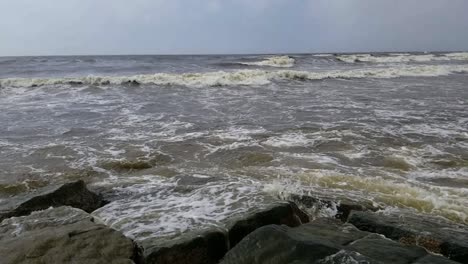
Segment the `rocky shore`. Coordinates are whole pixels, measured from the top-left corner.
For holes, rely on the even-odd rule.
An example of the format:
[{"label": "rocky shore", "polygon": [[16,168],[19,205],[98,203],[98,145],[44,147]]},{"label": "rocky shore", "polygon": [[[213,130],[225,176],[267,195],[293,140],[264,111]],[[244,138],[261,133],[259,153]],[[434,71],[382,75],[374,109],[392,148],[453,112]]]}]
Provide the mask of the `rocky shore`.
[{"label": "rocky shore", "polygon": [[290,201],[279,201],[266,208],[253,208],[246,214],[221,228],[217,226],[193,231],[188,234],[175,234],[169,238],[160,239],[156,237],[141,239],[129,237],[112,226],[106,226],[95,211],[108,203],[101,196],[89,190],[82,180],[62,185],[46,187],[27,194],[10,199],[7,204],[0,206],[0,255],[4,264],[29,263],[132,263],[141,264],[160,263],[183,264],[222,263],[226,264],[275,263],[410,263],[418,264],[429,263],[468,263],[468,227],[437,217],[401,211],[394,212],[368,205],[342,201],[336,208],[336,218],[315,218],[306,213],[312,209],[328,205],[333,202],[309,196],[292,195]]}]

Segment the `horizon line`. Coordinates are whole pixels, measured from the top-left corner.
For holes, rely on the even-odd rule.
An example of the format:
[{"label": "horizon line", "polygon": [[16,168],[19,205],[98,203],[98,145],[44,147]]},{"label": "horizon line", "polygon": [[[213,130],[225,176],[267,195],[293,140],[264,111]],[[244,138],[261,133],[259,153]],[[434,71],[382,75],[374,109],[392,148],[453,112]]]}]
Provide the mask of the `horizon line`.
[{"label": "horizon line", "polygon": [[9,57],[73,57],[80,56],[84,57],[89,56],[228,56],[232,55],[239,56],[251,56],[255,55],[259,56],[266,55],[305,55],[328,54],[364,54],[375,53],[379,54],[398,53],[447,53],[464,52],[468,52],[468,50],[444,50],[422,51],[418,51],[399,50],[395,51],[361,51],[339,52],[283,52],[261,53],[164,53],[157,53],[149,54],[151,53],[119,54],[66,54],[44,55],[0,55],[0,57],[4,58]]}]

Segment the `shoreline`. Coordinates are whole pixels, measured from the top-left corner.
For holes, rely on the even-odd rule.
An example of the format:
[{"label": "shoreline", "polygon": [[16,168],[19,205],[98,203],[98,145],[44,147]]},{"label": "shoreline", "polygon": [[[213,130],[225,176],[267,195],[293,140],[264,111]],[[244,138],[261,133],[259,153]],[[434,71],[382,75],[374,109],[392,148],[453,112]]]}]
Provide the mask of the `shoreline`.
[{"label": "shoreline", "polygon": [[[276,263],[289,263],[285,260],[320,261],[316,263],[331,263],[346,259],[352,259],[366,263],[398,263],[403,260],[416,263],[467,263],[468,241],[468,227],[435,216],[409,214],[393,214],[372,206],[347,202],[338,203],[336,217],[332,218],[315,218],[307,210],[328,206],[335,201],[322,200],[314,197],[297,195],[291,196],[291,201],[279,201],[267,208],[257,209],[237,219],[231,219],[225,228],[212,228],[200,230],[191,230],[187,233],[176,235],[163,239],[155,237],[148,239],[133,240],[109,226],[105,226],[92,212],[107,205],[100,195],[88,190],[83,180],[62,185],[46,187],[12,200],[8,207],[0,208],[2,222],[0,228],[4,234],[0,239],[0,243],[5,249],[1,253],[14,263],[21,259],[32,259],[36,260],[52,258],[58,260],[66,255],[69,258],[99,259],[100,263],[110,263],[116,259],[101,253],[91,252],[99,249],[93,241],[102,239],[96,233],[102,232],[111,237],[119,237],[105,249],[114,252],[116,258],[127,263],[145,264],[152,263],[268,263],[277,255],[279,259]],[[286,245],[309,248],[305,252],[285,250]],[[86,239],[72,242],[72,234],[87,234]],[[26,253],[47,247],[45,251],[32,257]],[[70,248],[75,243],[81,243],[78,251],[71,255]],[[387,251],[380,260],[375,258],[382,253],[375,245],[379,245]],[[23,245],[17,251],[9,251],[10,246],[19,244]],[[290,242],[279,243],[275,236],[281,237]],[[309,249],[311,243],[316,246]],[[252,245],[263,245],[258,248]],[[51,257],[50,252],[57,254]],[[265,257],[265,249],[269,255]],[[126,249],[122,250],[123,243]]]}]

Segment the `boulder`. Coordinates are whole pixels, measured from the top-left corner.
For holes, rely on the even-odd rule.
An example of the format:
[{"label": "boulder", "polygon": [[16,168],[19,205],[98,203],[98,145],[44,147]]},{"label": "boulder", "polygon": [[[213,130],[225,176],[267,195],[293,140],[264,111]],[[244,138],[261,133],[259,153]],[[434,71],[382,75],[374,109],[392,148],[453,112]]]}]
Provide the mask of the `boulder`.
[{"label": "boulder", "polygon": [[412,212],[385,213],[359,212],[353,211],[349,217],[348,222],[354,225],[361,230],[382,234],[389,238],[408,245],[417,245],[423,247],[432,252],[444,255],[453,260],[463,263],[468,263],[468,226],[457,224],[439,217],[416,214]]},{"label": "boulder", "polygon": [[351,243],[346,249],[357,252],[370,258],[375,261],[379,261],[383,263],[387,263],[402,264],[411,263],[428,254],[423,248],[415,246],[407,246],[386,238],[380,235],[376,234],[370,234],[364,238]]},{"label": "boulder", "polygon": [[266,210],[258,212],[237,221],[230,227],[228,233],[230,246],[233,247],[247,235],[260,227],[273,224],[280,225],[285,225],[291,227],[295,227],[310,221],[308,215],[301,211],[293,202],[278,205]]},{"label": "boulder", "polygon": [[351,211],[368,211],[366,210],[375,211],[381,209],[369,202],[361,202],[359,203],[354,201],[343,199],[337,202],[326,198],[308,196],[306,195],[301,195],[293,194],[288,198],[292,201],[303,207],[307,210],[313,209],[314,211],[321,210],[325,208],[330,208],[337,211],[335,217],[345,222]]},{"label": "boulder", "polygon": [[173,241],[158,245],[153,245],[154,240],[146,241],[141,241],[140,244],[144,250],[144,259],[147,264],[155,263],[160,264],[198,264],[214,264],[219,262],[220,260],[228,250],[228,241],[226,232],[211,230],[202,233],[202,234],[189,237],[182,237]]},{"label": "boulder", "polygon": [[432,255],[429,254],[425,256],[412,263],[413,264],[454,264],[459,263],[450,260],[442,256]]},{"label": "boulder", "polygon": [[292,203],[278,200],[276,197],[264,192],[262,185],[253,185],[250,181],[244,182],[240,180],[233,181],[215,177],[202,175],[181,175],[170,179],[169,184],[167,179],[161,179],[156,183],[139,183],[118,189],[119,193],[123,194],[123,198],[117,199],[92,213],[107,225],[121,232],[142,247],[145,263],[198,264],[204,264],[217,263],[228,250],[245,236],[261,226],[271,224],[283,224],[293,226],[297,226],[308,221],[308,216],[300,210]]},{"label": "boulder", "polygon": [[284,264],[288,263],[301,264],[318,263],[322,264],[347,263],[425,263],[430,260],[439,261],[433,263],[456,263],[447,259],[430,255],[421,247],[402,244],[379,235],[359,230],[351,224],[343,223],[339,220],[328,218],[324,218],[293,228],[275,225],[264,226],[251,233],[228,252],[220,264]]},{"label": "boulder", "polygon": [[53,185],[38,189],[32,192],[10,198],[6,204],[0,205],[0,221],[7,218],[27,215],[34,211],[46,209],[50,207],[69,206],[81,209],[87,212],[91,212],[104,205],[105,203],[100,196],[88,190],[85,184],[82,180],[61,185]]},{"label": "boulder", "polygon": [[[161,264],[216,264],[225,255],[229,248],[235,245],[247,235],[258,228],[270,224],[281,224],[293,227],[309,221],[308,216],[297,208],[294,203],[279,203],[269,208],[253,213],[232,222],[232,224],[227,224],[218,229],[199,230],[180,235],[171,239],[154,238],[137,241],[143,248],[145,263],[150,264],[154,263]],[[224,228],[228,229],[227,233]]]},{"label": "boulder", "polygon": [[97,222],[93,217],[80,209],[65,206],[34,212],[27,216],[7,218],[0,225],[0,249],[1,263],[9,264],[48,263],[61,263],[88,264],[111,263],[122,264],[139,263],[138,249],[131,240],[127,238],[120,233]]}]

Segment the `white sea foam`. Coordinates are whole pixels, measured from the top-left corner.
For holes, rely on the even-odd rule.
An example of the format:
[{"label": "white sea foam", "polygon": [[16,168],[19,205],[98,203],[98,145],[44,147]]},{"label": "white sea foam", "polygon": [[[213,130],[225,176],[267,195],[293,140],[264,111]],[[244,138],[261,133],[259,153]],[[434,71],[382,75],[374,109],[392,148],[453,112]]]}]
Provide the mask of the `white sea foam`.
[{"label": "white sea foam", "polygon": [[254,209],[259,209],[269,205],[269,201],[273,203],[277,200],[262,193],[261,185],[252,181],[240,182],[211,182],[191,191],[177,192],[177,183],[163,185],[151,181],[125,187],[121,191],[134,191],[135,195],[130,198],[114,201],[92,213],[109,226],[122,232],[126,235],[139,241],[151,238],[157,238],[161,240],[170,239],[181,234],[213,228],[225,228],[227,221],[231,221]]},{"label": "white sea foam", "polygon": [[264,71],[266,70],[241,70],[229,72],[224,71],[200,73],[173,74],[161,73],[145,75],[107,77],[91,76],[79,78],[61,78],[39,79],[14,78],[0,79],[0,87],[28,87],[81,84],[82,85],[115,85],[136,84],[175,85],[200,88],[204,87],[227,86],[260,86],[268,84],[273,81],[290,80],[312,80],[335,79],[370,78],[424,77],[439,76],[468,72],[468,65],[421,65],[419,66],[412,66],[363,69],[316,72],[288,70]]},{"label": "white sea foam", "polygon": [[445,56],[451,59],[456,60],[468,60],[468,52],[460,52],[456,53],[451,53],[445,54]]},{"label": "white sea foam", "polygon": [[268,132],[263,128],[256,128],[252,129],[244,127],[236,126],[238,127],[231,127],[225,130],[217,130],[212,132],[214,136],[224,140],[232,140],[241,141],[250,140],[252,139],[252,135],[264,133]]},{"label": "white sea foam", "polygon": [[450,53],[438,55],[432,54],[423,54],[419,55],[400,53],[402,54],[394,53],[380,56],[376,56],[369,54],[360,54],[340,55],[336,57],[339,60],[349,63],[361,62],[382,63],[394,63],[417,62],[444,61],[450,61],[452,60],[457,61],[461,61],[468,60],[468,52],[462,52],[458,53]]},{"label": "white sea foam", "polygon": [[468,201],[461,197],[466,197],[467,193],[467,189],[449,189],[426,185],[418,182],[410,182],[406,180],[396,179],[390,179],[378,177],[367,177],[356,175],[341,174],[336,172],[330,171],[311,170],[301,174],[296,175],[303,185],[308,185],[312,188],[314,192],[321,191],[338,196],[346,197],[357,200],[366,198],[381,205],[388,206],[396,206],[402,208],[412,208],[422,212],[439,215],[458,222],[467,223],[468,219]]},{"label": "white sea foam", "polygon": [[312,139],[308,138],[305,134],[301,133],[289,133],[278,136],[272,137],[263,142],[262,143],[262,144],[267,145],[274,147],[299,147],[303,146],[304,147],[313,145],[316,139]]},{"label": "white sea foam", "polygon": [[244,62],[240,64],[255,66],[260,66],[279,67],[287,67],[285,68],[293,67],[296,61],[292,58],[287,56],[278,56],[274,57],[271,57],[266,59],[262,61],[254,62]]}]

